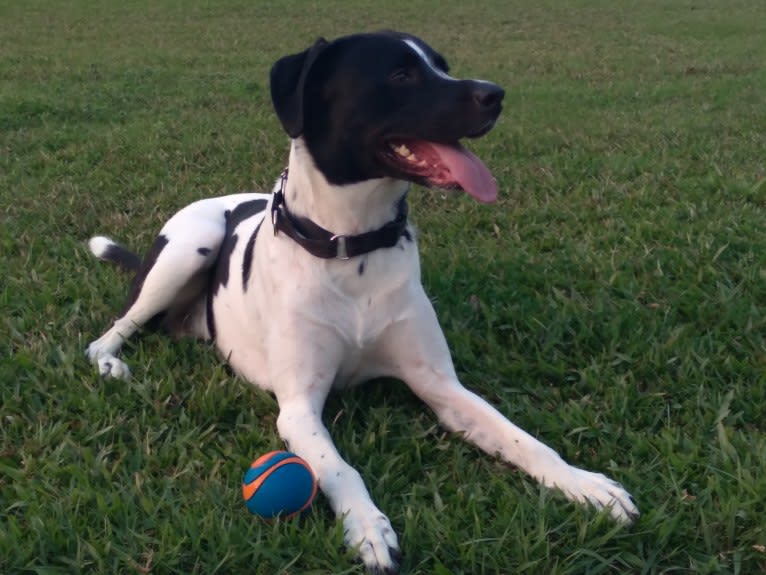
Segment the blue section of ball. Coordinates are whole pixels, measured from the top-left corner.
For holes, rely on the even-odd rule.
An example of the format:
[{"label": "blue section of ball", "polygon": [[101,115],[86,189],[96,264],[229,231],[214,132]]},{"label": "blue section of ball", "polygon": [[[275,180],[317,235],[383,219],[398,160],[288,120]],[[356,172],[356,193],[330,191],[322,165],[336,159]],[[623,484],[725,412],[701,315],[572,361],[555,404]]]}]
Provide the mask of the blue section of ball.
[{"label": "blue section of ball", "polygon": [[301,510],[310,502],[315,492],[315,480],[306,463],[302,460],[292,461],[279,466],[279,462],[289,458],[297,458],[294,454],[287,452],[279,452],[272,455],[258,465],[247,470],[244,476],[243,485],[247,486],[265,475],[262,483],[246,502],[247,509],[252,513],[265,518],[272,518],[279,515],[288,516]]}]

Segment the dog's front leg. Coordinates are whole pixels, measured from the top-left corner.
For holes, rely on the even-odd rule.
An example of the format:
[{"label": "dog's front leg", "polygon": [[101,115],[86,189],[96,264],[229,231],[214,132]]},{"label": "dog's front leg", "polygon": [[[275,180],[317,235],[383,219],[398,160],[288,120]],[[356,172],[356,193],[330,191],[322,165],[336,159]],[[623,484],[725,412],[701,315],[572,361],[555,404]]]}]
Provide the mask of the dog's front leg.
[{"label": "dog's front leg", "polygon": [[413,388],[437,413],[443,425],[450,430],[463,433],[466,439],[490,454],[498,456],[523,470],[546,486],[560,489],[568,498],[583,503],[588,503],[599,509],[607,509],[615,520],[628,523],[638,517],[638,511],[629,493],[617,482],[599,473],[592,472],[569,465],[552,449],[513,424],[484,400],[461,385],[456,378],[447,376],[442,379],[428,381],[427,374],[420,374],[425,376]]},{"label": "dog's front leg", "polygon": [[418,304],[408,318],[391,326],[384,339],[381,354],[393,367],[394,375],[405,381],[418,396],[434,409],[443,425],[453,431],[463,433],[465,438],[489,454],[496,455],[528,473],[546,486],[560,489],[570,499],[607,509],[613,518],[627,523],[638,515],[638,511],[629,493],[616,482],[600,474],[587,471],[567,464],[555,451],[516,426],[480,397],[463,387],[457,378],[446,342],[430,302],[423,292]]},{"label": "dog's front leg", "polygon": [[399,565],[400,555],[397,537],[388,519],[374,504],[359,473],[343,460],[335,447],[328,431],[322,421],[321,416],[325,395],[319,390],[321,386],[308,385],[306,389],[308,393],[293,394],[277,393],[280,410],[277,422],[279,432],[289,449],[307,461],[317,476],[319,487],[326,497],[337,516],[343,519],[346,543],[351,547],[358,547],[359,557],[369,570],[375,573],[397,573]]}]

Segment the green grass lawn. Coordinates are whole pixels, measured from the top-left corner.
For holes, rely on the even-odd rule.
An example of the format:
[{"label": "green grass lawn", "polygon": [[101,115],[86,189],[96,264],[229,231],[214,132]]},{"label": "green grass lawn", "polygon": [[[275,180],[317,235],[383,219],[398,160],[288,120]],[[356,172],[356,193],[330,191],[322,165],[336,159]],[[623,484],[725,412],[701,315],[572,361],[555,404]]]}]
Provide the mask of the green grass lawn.
[{"label": "green grass lawn", "polygon": [[249,515],[240,499],[240,479],[251,459],[280,445],[274,399],[226,373],[211,346],[147,333],[126,346],[132,381],[101,381],[82,353],[121,308],[129,278],[89,257],[84,240],[104,231],[142,251],[171,213],[197,198],[269,186],[286,161],[287,142],[270,107],[268,68],[281,55],[306,48],[317,37],[388,27],[418,33],[448,57],[455,75],[492,79],[507,89],[505,112],[493,133],[471,145],[497,176],[502,197],[496,206],[480,206],[468,198],[415,189],[410,206],[419,228],[425,286],[434,299],[462,380],[574,464],[613,475],[633,493],[643,515],[632,528],[617,528],[602,514],[578,507],[440,429],[434,417],[398,382],[382,382],[329,399],[324,418],[340,450],[358,470],[399,533],[406,574],[765,573],[766,560],[766,5],[762,0],[608,1],[248,1],[120,2],[9,0],[0,7],[0,573],[254,573],[258,574],[361,573],[342,543],[342,529],[321,497],[305,521],[265,523]]}]

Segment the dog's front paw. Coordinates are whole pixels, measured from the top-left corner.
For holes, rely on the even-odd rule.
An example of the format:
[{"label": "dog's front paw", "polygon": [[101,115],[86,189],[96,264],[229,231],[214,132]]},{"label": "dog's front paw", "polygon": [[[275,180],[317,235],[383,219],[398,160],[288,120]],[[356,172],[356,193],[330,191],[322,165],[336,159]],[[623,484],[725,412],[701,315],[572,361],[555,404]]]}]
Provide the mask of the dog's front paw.
[{"label": "dog's front paw", "polygon": [[104,352],[97,342],[92,342],[86,350],[86,355],[91,363],[98,366],[99,375],[103,377],[111,377],[119,379],[130,379],[130,370],[126,363],[122,361],[112,354]]},{"label": "dog's front paw", "polygon": [[372,510],[360,511],[351,510],[344,516],[345,540],[350,547],[357,549],[359,559],[370,573],[385,575],[398,573],[401,559],[401,552],[399,548],[397,537],[387,517],[373,506]]},{"label": "dog's front paw", "polygon": [[556,482],[556,486],[564,492],[570,499],[584,503],[588,503],[600,510],[607,509],[613,519],[621,523],[632,523],[640,514],[638,509],[633,500],[632,496],[617,482],[599,473],[590,472],[582,469],[571,467],[570,474],[565,482]]},{"label": "dog's front paw", "polygon": [[130,378],[130,371],[127,364],[114,356],[101,356],[97,361],[100,376],[126,380]]}]

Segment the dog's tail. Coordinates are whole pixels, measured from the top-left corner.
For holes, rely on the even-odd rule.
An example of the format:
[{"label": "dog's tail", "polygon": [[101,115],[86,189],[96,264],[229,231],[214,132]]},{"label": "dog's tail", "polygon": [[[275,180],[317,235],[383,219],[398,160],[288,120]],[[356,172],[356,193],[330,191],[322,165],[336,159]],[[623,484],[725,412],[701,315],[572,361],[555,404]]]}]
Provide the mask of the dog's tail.
[{"label": "dog's tail", "polygon": [[141,262],[141,258],[127,249],[108,238],[104,236],[95,236],[90,239],[88,243],[90,251],[99,259],[105,261],[115,264],[126,270],[135,272],[139,269]]}]

